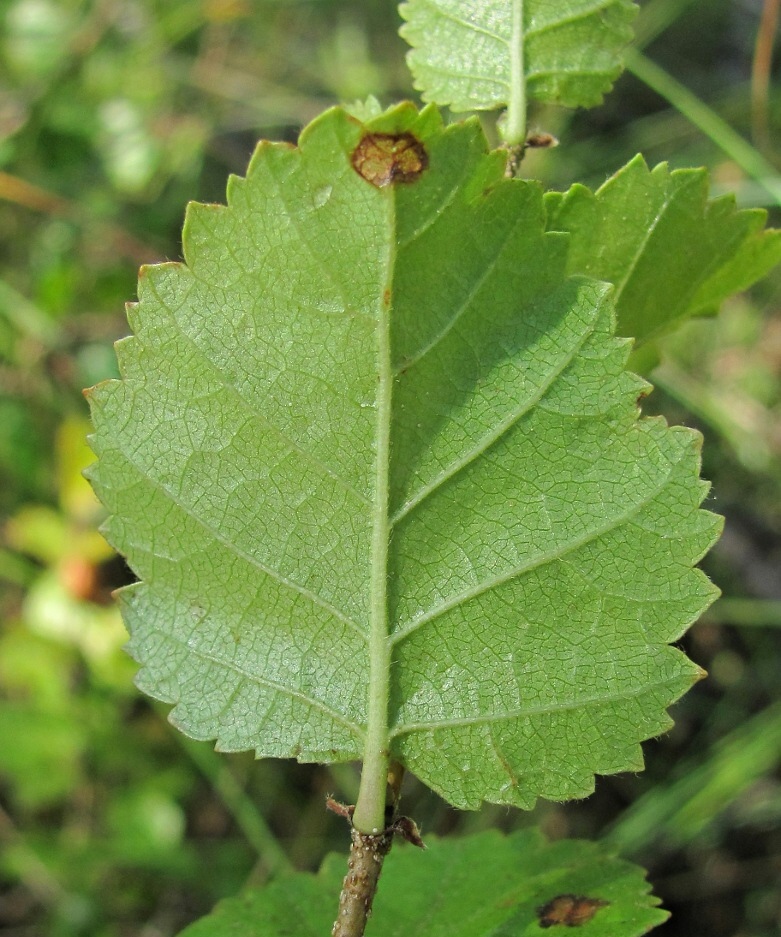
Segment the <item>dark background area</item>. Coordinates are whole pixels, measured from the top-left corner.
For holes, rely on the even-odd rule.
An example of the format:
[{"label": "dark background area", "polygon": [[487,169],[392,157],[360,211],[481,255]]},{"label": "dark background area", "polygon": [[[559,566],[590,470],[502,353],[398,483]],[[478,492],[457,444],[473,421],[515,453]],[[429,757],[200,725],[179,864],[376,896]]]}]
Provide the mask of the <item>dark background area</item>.
[{"label": "dark background area", "polygon": [[[96,533],[102,512],[79,472],[92,460],[84,440],[89,428],[81,388],[116,374],[112,342],[128,332],[122,305],[134,299],[138,264],[180,257],[180,228],[187,200],[223,201],[227,174],[243,173],[257,138],[295,140],[302,126],[327,106],[375,94],[383,104],[414,96],[394,3],[364,0],[0,0],[0,930],[9,937],[169,937],[248,881],[261,882],[283,868],[315,869],[328,850],[346,851],[347,827],[322,806],[328,792],[352,803],[358,778],[355,765],[325,767],[221,755],[174,732],[160,708],[133,688],[134,665],[121,650],[126,636],[109,594],[131,574]],[[462,815],[408,778],[403,807],[431,834],[540,823],[550,836],[609,836],[626,856],[646,865],[656,892],[674,915],[659,937],[770,937],[781,930],[781,276],[778,270],[749,294],[731,299],[716,320],[694,322],[667,340],[646,410],[704,431],[704,475],[714,483],[708,506],[726,516],[725,535],[703,565],[725,594],[681,644],[711,674],[674,707],[675,728],[646,745],[646,772],[598,779],[595,796],[572,805],[541,804],[531,816],[493,807]],[[601,108],[573,113],[545,107],[532,112],[532,124],[561,138],[557,150],[534,152],[522,169],[555,189],[580,181],[596,187],[639,150],[651,164],[710,167],[715,195],[734,190],[740,206],[764,206],[778,225],[781,212],[766,187],[781,166],[781,95],[775,66],[768,72],[767,108],[762,106],[763,69],[751,69],[763,11],[773,0],[650,0],[642,4],[637,31],[644,53],[721,120],[703,133],[676,84],[654,90],[627,71]],[[730,149],[729,127],[744,137],[761,171],[749,172]]]}]

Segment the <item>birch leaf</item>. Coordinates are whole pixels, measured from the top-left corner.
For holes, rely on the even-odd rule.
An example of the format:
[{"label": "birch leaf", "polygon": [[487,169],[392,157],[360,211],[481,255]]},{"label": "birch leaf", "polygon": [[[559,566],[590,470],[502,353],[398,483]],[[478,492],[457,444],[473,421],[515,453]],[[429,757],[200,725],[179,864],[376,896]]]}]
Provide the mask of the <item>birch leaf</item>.
[{"label": "birch leaf", "polygon": [[335,108],[305,129],[297,146],[260,143],[245,179],[231,178],[227,207],[191,204],[184,230],[185,263],[143,268],[137,305],[128,313],[135,334],[117,346],[122,380],[103,383],[89,393],[95,423],[93,484],[110,513],[106,533],[141,578],[121,595],[142,690],[175,705],[170,719],[191,737],[216,740],[219,749],[320,761],[360,759],[381,747],[458,807],[476,807],[484,800],[530,807],[538,796],[560,799],[583,796],[593,788],[593,774],[641,768],[640,742],[668,727],[665,709],[700,673],[671,643],[712,600],[716,591],[693,565],[715,539],[720,522],[698,508],[707,488],[698,478],[699,436],[638,415],[636,399],[648,386],[625,371],[628,344],[612,335],[614,314],[608,285],[566,275],[566,236],[549,232],[539,186],[504,178],[504,153],[489,153],[476,120],[444,129],[438,111],[404,105],[364,124]]},{"label": "birch leaf", "polygon": [[[575,928],[582,937],[639,937],[667,919],[668,913],[658,908],[658,900],[651,894],[642,869],[615,857],[601,845],[567,839],[549,845],[535,829],[507,836],[491,831],[464,838],[429,839],[425,862],[416,850],[396,847],[384,870],[366,937],[494,937],[499,934],[520,937]],[[184,930],[180,937],[256,937],[317,937],[329,931],[344,870],[343,856],[328,856],[318,875],[299,873],[282,877],[265,887],[219,903],[214,912]]]},{"label": "birch leaf", "polygon": [[495,109],[514,105],[518,99],[532,98],[571,107],[598,105],[622,69],[621,51],[632,38],[631,23],[638,9],[632,0],[483,0],[410,0],[399,7],[406,22],[400,33],[412,46],[407,60],[423,99],[449,106],[456,111]]},{"label": "birch leaf", "polygon": [[595,192],[577,183],[565,193],[547,193],[548,228],[571,235],[568,270],[614,283],[619,334],[636,338],[638,345],[662,334],[692,316],[714,314],[727,296],[745,289],[767,274],[781,259],[781,231],[764,229],[767,213],[760,209],[736,209],[733,195],[708,200],[709,177],[705,169],[670,170],[665,163],[650,170],[638,155]]}]

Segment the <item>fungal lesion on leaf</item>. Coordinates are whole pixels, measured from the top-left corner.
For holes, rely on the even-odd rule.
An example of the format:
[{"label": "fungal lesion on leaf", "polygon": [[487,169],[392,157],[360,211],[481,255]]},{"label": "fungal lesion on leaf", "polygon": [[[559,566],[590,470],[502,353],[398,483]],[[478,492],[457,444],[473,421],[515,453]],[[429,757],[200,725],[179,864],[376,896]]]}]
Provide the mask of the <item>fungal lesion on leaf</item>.
[{"label": "fungal lesion on leaf", "polygon": [[351,154],[351,163],[356,172],[373,185],[379,188],[392,184],[413,182],[428,168],[428,154],[422,142],[411,133],[405,132],[399,134],[377,133],[366,133]]},{"label": "fungal lesion on leaf", "polygon": [[571,927],[576,927],[584,924],[592,920],[600,908],[608,906],[609,902],[601,899],[571,894],[559,894],[537,910],[540,928],[549,928],[557,925]]}]

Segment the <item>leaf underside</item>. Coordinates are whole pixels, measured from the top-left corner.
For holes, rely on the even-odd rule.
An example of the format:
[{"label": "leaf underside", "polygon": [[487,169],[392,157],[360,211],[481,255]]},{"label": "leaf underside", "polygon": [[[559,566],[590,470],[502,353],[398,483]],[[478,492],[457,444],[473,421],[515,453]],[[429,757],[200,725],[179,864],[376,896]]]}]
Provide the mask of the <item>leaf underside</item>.
[{"label": "leaf underside", "polygon": [[[715,589],[693,565],[714,541],[720,521],[698,507],[708,487],[698,479],[699,436],[656,419],[638,419],[636,399],[648,386],[624,370],[628,343],[612,336],[613,310],[607,285],[566,275],[566,236],[544,231],[546,216],[538,185],[503,178],[504,156],[489,153],[476,120],[444,129],[437,110],[402,105],[364,126],[337,108],[321,116],[302,133],[299,146],[260,143],[245,179],[230,179],[227,207],[192,204],[183,233],[186,263],[143,268],[137,305],[128,312],[134,335],[117,344],[122,377],[90,391],[95,426],[93,484],[110,513],[105,533],[142,579],[121,594],[142,690],[175,706],[170,719],[191,737],[216,740],[219,749],[322,762],[362,758],[370,703],[389,683],[385,743],[395,757],[457,807],[476,807],[483,800],[530,807],[538,796],[564,800],[591,792],[594,774],[641,768],[640,742],[668,727],[666,709],[700,673],[671,643],[714,598]],[[406,168],[406,181],[375,186],[389,160]],[[388,655],[385,673],[369,658],[370,639]],[[377,490],[387,480],[388,504]],[[378,582],[389,590],[379,604]]]},{"label": "leaf underside", "polygon": [[460,111],[495,109],[508,105],[515,94],[570,107],[595,106],[609,89],[622,69],[621,53],[632,37],[631,24],[638,10],[633,0],[488,0],[477,4],[470,0],[410,0],[399,7],[406,24],[399,31],[412,47],[407,59],[417,87],[424,99]]},{"label": "leaf underside", "polygon": [[[650,892],[642,869],[613,857],[597,844],[565,840],[549,845],[535,829],[507,836],[491,831],[465,838],[431,839],[424,862],[416,849],[397,847],[386,865],[367,930],[368,937],[492,937],[501,933],[519,937],[577,927],[582,937],[640,937],[669,917]],[[180,937],[209,937],[231,933],[232,937],[283,937],[317,937],[328,932],[333,917],[334,895],[338,893],[344,871],[344,857],[330,855],[317,875],[299,873],[276,879],[271,885],[222,902],[213,913],[187,928]]]},{"label": "leaf underside", "polygon": [[639,155],[608,180],[595,194],[580,184],[563,193],[547,193],[548,229],[570,234],[568,272],[603,279],[616,285],[617,334],[633,337],[639,345],[664,333],[690,317],[715,314],[726,297],[746,289],[769,272],[781,259],[781,231],[764,229],[767,213],[761,209],[736,210],[732,194],[708,202],[708,176],[705,169],[669,170],[665,163],[650,170]]}]

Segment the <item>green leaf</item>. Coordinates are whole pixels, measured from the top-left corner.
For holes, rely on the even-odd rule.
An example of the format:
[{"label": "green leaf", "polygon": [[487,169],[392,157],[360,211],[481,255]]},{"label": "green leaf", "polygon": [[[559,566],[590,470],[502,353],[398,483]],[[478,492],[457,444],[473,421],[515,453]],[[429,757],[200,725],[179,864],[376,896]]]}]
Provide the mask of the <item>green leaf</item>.
[{"label": "green leaf", "polygon": [[[597,844],[571,840],[548,844],[536,829],[507,836],[491,831],[464,838],[428,839],[428,853],[398,846],[387,860],[366,937],[481,937],[535,935],[556,924],[548,923],[556,913],[583,916],[578,932],[587,937],[639,937],[667,919],[669,913],[658,908],[640,868],[615,857]],[[222,902],[213,913],[185,929],[180,937],[209,937],[230,934],[234,937],[318,937],[329,932],[344,871],[344,857],[330,854],[317,876],[303,872],[280,878],[261,890],[247,891],[243,896]]]},{"label": "green leaf", "polygon": [[106,534],[143,580],[121,594],[142,690],[175,705],[171,721],[194,738],[216,738],[219,749],[320,761],[364,760],[364,774],[382,781],[390,754],[459,808],[486,800],[529,807],[540,795],[555,799],[583,796],[593,789],[593,775],[641,768],[640,742],[669,726],[665,710],[700,673],[669,643],[714,599],[715,589],[692,565],[716,538],[720,521],[697,508],[708,487],[698,480],[699,435],[656,419],[638,419],[636,398],[648,386],[625,371],[628,342],[612,337],[613,310],[607,285],[566,276],[566,237],[546,232],[542,195],[537,184],[503,178],[504,153],[489,153],[476,119],[444,129],[438,111],[404,105],[364,126],[336,108],[306,127],[298,146],[260,143],[245,179],[231,178],[227,206],[190,205],[183,238],[186,262],[144,268],[130,319],[135,335],[117,346],[123,379],[93,389],[95,487],[110,513]]},{"label": "green leaf", "polygon": [[745,289],[768,273],[781,259],[781,231],[764,230],[766,211],[758,209],[737,211],[731,195],[708,201],[708,172],[703,169],[671,170],[663,163],[651,171],[638,155],[594,193],[581,185],[575,185],[566,193],[547,193],[548,229],[570,233],[569,272],[595,277],[614,283],[619,334],[636,338],[638,345],[660,335],[692,316],[714,314],[727,296]]},{"label": "green leaf", "polygon": [[[632,0],[511,0],[485,0],[477,4],[468,0],[410,0],[399,7],[406,22],[400,33],[413,47],[407,58],[416,86],[426,99],[459,111],[508,108],[507,129],[513,137],[512,124],[524,122],[525,101],[530,98],[571,107],[595,106],[609,89],[622,69],[620,52],[632,38],[631,23],[638,9]],[[507,142],[522,143],[522,137]]]}]

